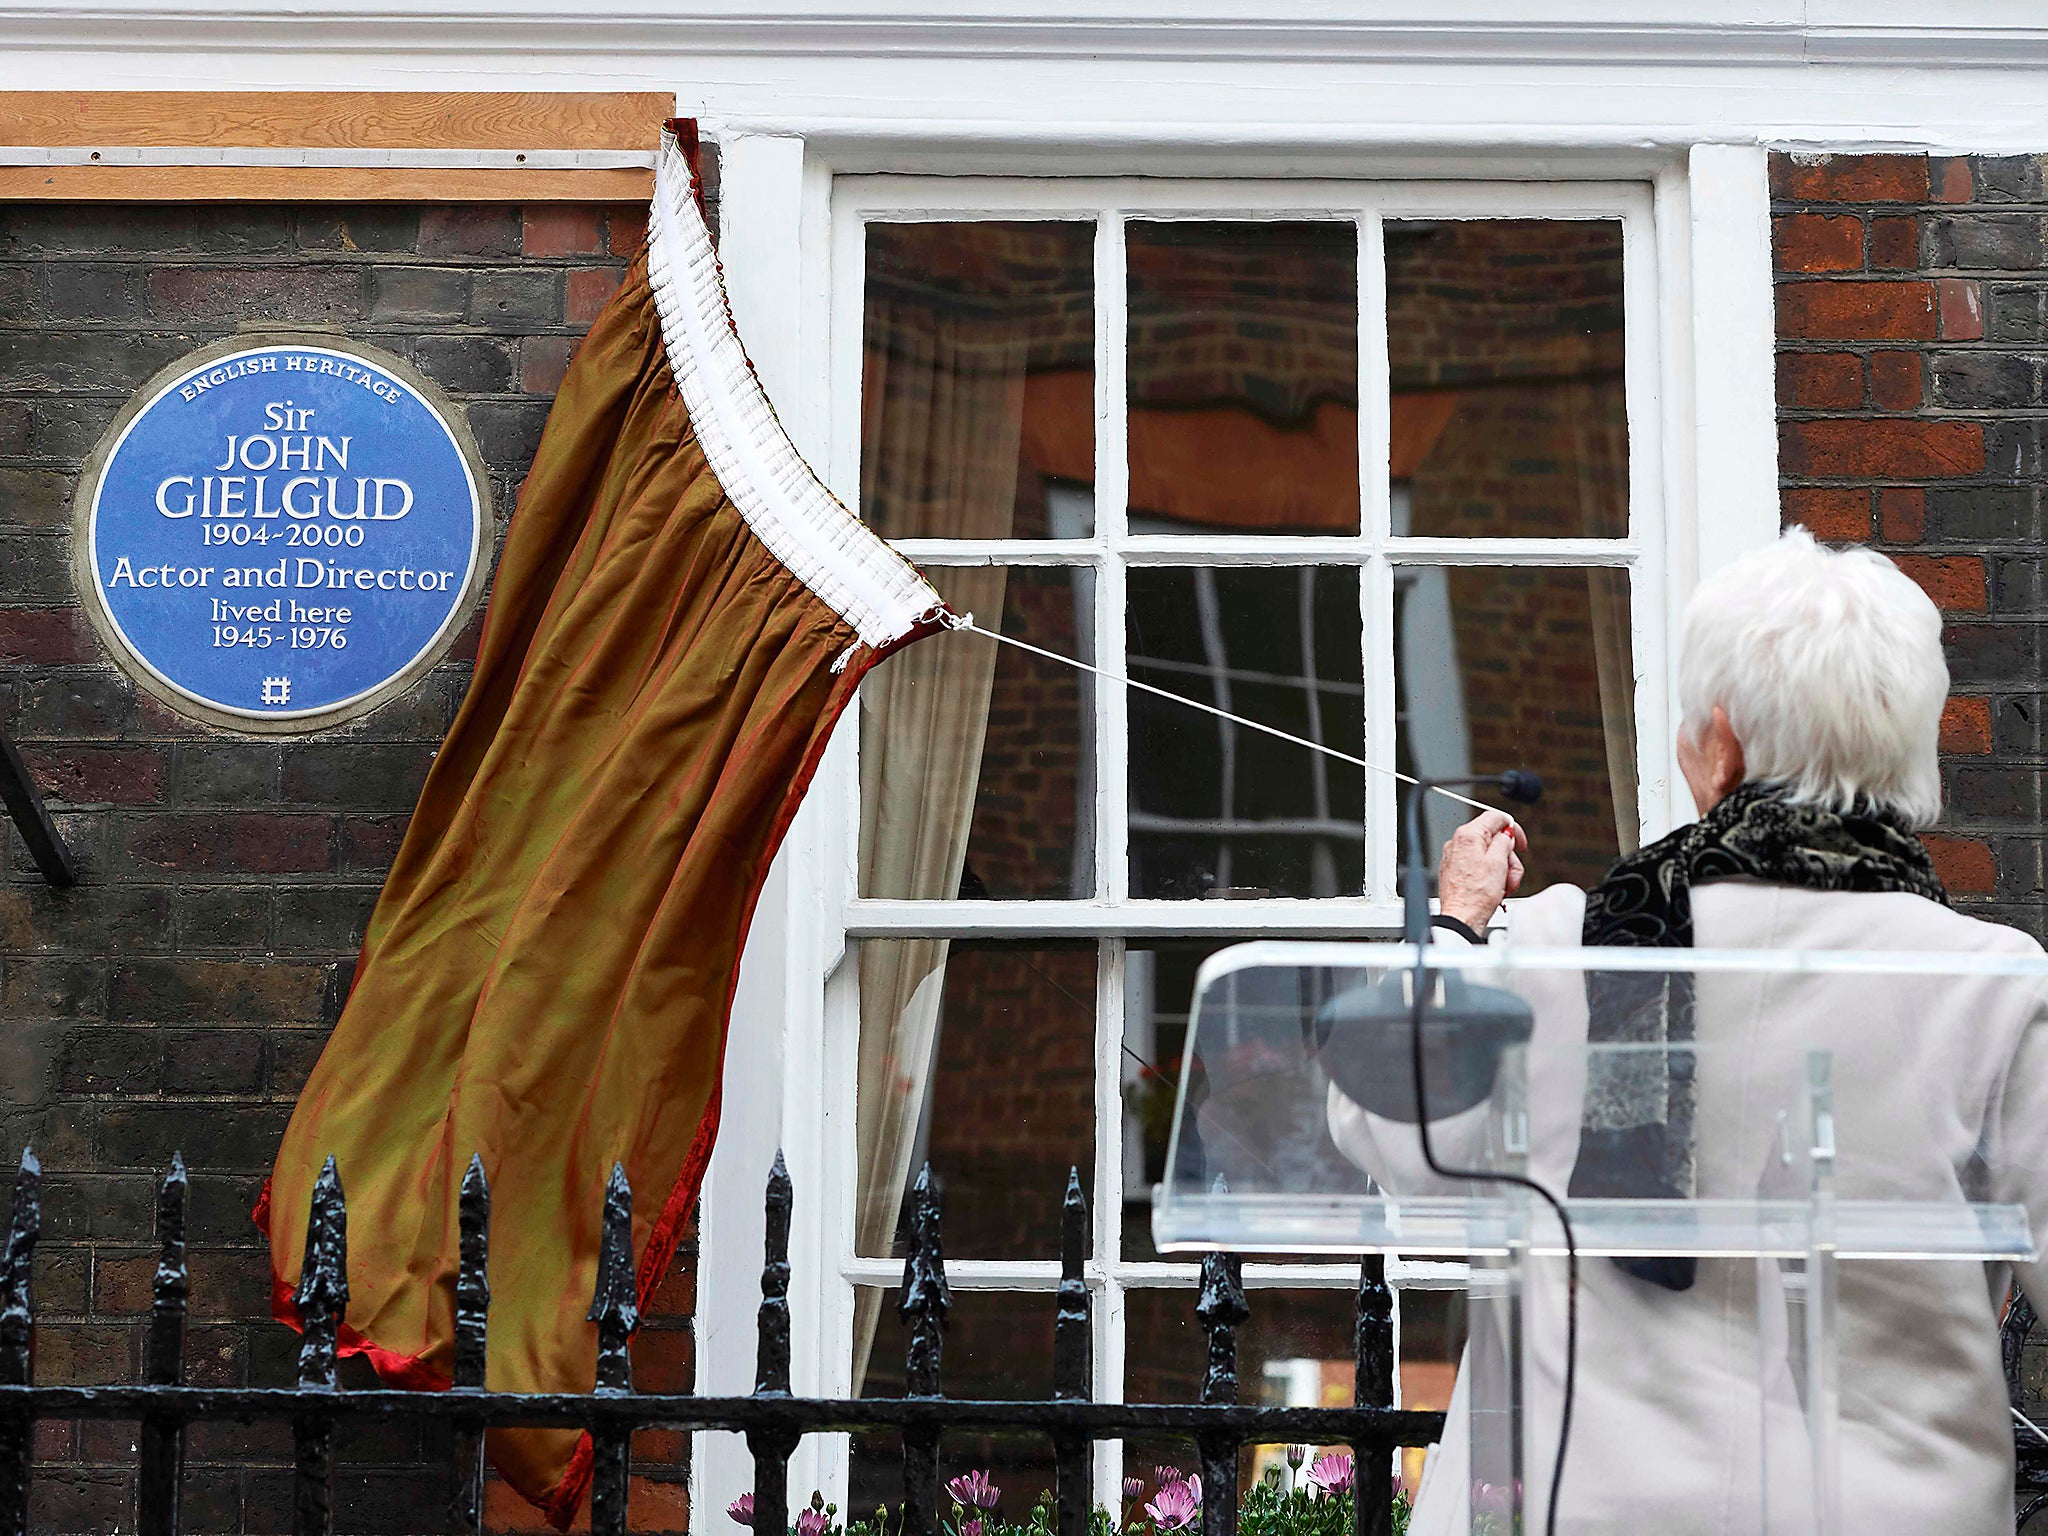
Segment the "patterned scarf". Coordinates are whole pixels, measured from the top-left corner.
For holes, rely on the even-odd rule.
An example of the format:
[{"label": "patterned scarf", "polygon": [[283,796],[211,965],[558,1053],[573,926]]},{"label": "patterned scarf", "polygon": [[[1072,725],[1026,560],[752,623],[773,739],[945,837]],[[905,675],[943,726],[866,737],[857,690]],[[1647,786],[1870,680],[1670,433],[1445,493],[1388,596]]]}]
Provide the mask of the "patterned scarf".
[{"label": "patterned scarf", "polygon": [[[1907,892],[1947,905],[1948,899],[1925,848],[1904,821],[1890,812],[1862,804],[1846,813],[1793,801],[1781,784],[1748,783],[1731,792],[1699,820],[1619,860],[1588,894],[1582,936],[1583,945],[1682,948],[1693,946],[1691,887],[1719,880],[1745,878],[1814,891]],[[1593,972],[1588,977],[1589,1043],[1673,1047],[1667,1052],[1603,1053],[1589,1072],[1579,1154],[1568,1189],[1573,1197],[1691,1199],[1696,1193],[1692,1043],[1696,1032],[1694,981],[1689,973]],[[1626,1272],[1676,1291],[1690,1288],[1696,1265],[1691,1257],[1615,1259]]]}]

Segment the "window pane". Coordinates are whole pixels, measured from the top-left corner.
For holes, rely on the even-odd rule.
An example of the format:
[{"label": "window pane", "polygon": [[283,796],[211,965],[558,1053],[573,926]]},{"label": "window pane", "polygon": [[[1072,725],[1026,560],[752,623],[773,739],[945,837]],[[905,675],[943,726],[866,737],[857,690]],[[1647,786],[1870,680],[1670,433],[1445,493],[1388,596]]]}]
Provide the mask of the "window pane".
[{"label": "window pane", "polygon": [[[1053,1295],[955,1290],[945,1339],[941,1385],[948,1397],[1017,1400],[1050,1397],[1054,1299]],[[1035,1435],[956,1433],[943,1435],[940,1446],[940,1483],[973,1470],[987,1470],[1001,1495],[997,1513],[1003,1521],[1023,1524],[1040,1494],[1054,1487],[1054,1463],[1049,1442]],[[909,1335],[898,1314],[900,1290],[856,1287],[856,1395],[866,1398],[901,1398],[905,1393],[904,1354]],[[896,1434],[853,1435],[849,1503],[857,1518],[870,1515],[879,1503],[899,1512],[902,1503],[901,1440]],[[862,1350],[862,1324],[871,1327],[871,1347]],[[950,1519],[950,1506],[941,1492],[941,1514]]]},{"label": "window pane", "polygon": [[1165,1176],[1166,1154],[1186,1044],[1196,971],[1207,956],[1240,940],[1223,938],[1205,941],[1130,942],[1125,962],[1122,1076],[1125,1119],[1122,1254],[1127,1261],[1184,1260],[1184,1255],[1161,1255],[1154,1245],[1151,1226],[1152,1190]]},{"label": "window pane", "polygon": [[1133,532],[1347,533],[1359,527],[1357,420],[1357,236],[1351,222],[1131,222],[1127,224],[1128,305],[1129,509]]},{"label": "window pane", "polygon": [[[1140,897],[1327,896],[1358,894],[1363,888],[1363,771],[1349,764],[1152,695],[1130,691],[1130,892]],[[1135,679],[1361,757],[1363,720],[1359,573],[1354,567],[1138,568],[1128,573],[1128,664]]]},{"label": "window pane", "polygon": [[859,952],[861,1017],[857,1103],[858,1178],[856,1251],[866,1256],[901,1256],[904,1194],[917,1169],[927,1162],[943,1183],[945,1252],[956,1258],[1055,1258],[1059,1255],[1061,1210],[1069,1168],[1093,1169],[1096,951],[1093,943],[1036,946],[920,940],[862,941]]},{"label": "window pane", "polygon": [[[1447,1411],[1466,1337],[1467,1318],[1465,1293],[1459,1290],[1403,1289],[1397,1293],[1400,1365],[1398,1406],[1420,1411]],[[1414,1446],[1401,1450],[1402,1477],[1411,1494],[1418,1490],[1426,1450]]]},{"label": "window pane", "polygon": [[[1239,1401],[1273,1406],[1349,1406],[1353,1400],[1355,1375],[1353,1293],[1350,1289],[1247,1290],[1251,1318],[1238,1333]],[[1206,1362],[1206,1337],[1194,1313],[1196,1292],[1192,1288],[1131,1290],[1126,1297],[1126,1399],[1133,1402],[1198,1403]],[[1126,1441],[1126,1473],[1155,1484],[1155,1464],[1195,1471],[1192,1445],[1150,1439]],[[1270,1465],[1285,1466],[1283,1445],[1247,1446],[1240,1458],[1240,1475],[1246,1486]]]},{"label": "window pane", "polygon": [[[1543,776],[1541,803],[1514,811],[1531,839],[1522,895],[1562,880],[1587,887],[1597,881],[1620,851],[1637,843],[1634,695],[1627,572],[1608,568],[1413,567],[1396,569],[1398,767],[1444,777],[1520,766]],[[1472,811],[1433,795],[1424,801],[1431,863],[1437,847]]]},{"label": "window pane", "polygon": [[[1085,897],[1094,894],[1092,678],[1086,673],[963,631],[907,648],[882,662],[861,688],[861,817],[859,888],[861,896],[900,899]],[[1093,659],[1093,571],[1075,567],[934,567],[926,573],[943,598],[982,625],[1062,655]]]},{"label": "window pane", "polygon": [[1397,497],[1394,532],[1439,536],[1625,536],[1627,532],[1627,429],[1625,413],[1622,230],[1618,221],[1516,220],[1388,222],[1385,229],[1391,383],[1391,477],[1409,492],[1405,527]]},{"label": "window pane", "polygon": [[[1297,1174],[1324,1187],[1356,1188],[1360,1174],[1329,1136],[1324,1095],[1314,1087],[1323,1078],[1279,1070],[1301,1046],[1290,999],[1270,1033],[1255,1026],[1208,1034],[1190,1061],[1187,1032],[1197,970],[1211,954],[1245,940],[1221,936],[1202,940],[1130,941],[1125,958],[1122,1058],[1124,1156],[1122,1256],[1127,1260],[1188,1262],[1188,1254],[1160,1254],[1152,1240],[1152,1191],[1164,1177],[1173,1112],[1183,1074],[1190,1074],[1179,1166],[1197,1186],[1220,1173],[1236,1182],[1254,1146],[1271,1147],[1279,1125],[1291,1126],[1301,1162]],[[1261,1255],[1326,1263],[1328,1254]]]},{"label": "window pane", "polygon": [[886,537],[1082,537],[1092,532],[1092,498],[1048,496],[1059,483],[1091,487],[1094,480],[1092,222],[960,222],[867,225],[861,512]]}]

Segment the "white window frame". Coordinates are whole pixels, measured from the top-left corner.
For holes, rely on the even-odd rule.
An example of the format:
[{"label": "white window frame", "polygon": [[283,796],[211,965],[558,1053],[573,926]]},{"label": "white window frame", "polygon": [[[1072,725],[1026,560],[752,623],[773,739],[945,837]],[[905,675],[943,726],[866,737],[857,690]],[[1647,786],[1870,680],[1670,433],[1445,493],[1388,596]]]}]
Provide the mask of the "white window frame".
[{"label": "white window frame", "polygon": [[[1712,146],[1622,181],[1185,181],[840,175],[800,139],[745,132],[724,139],[724,257],[735,313],[782,418],[842,498],[857,492],[863,217],[1097,217],[1097,534],[1088,541],[904,542],[905,553],[939,564],[992,555],[1022,564],[1085,554],[1106,582],[1118,579],[1112,549],[1139,563],[1287,563],[1307,555],[1361,565],[1367,620],[1386,628],[1395,563],[1632,563],[1641,817],[1646,836],[1688,815],[1669,750],[1675,615],[1698,575],[1776,532],[1767,197],[1762,151]],[[1102,344],[1123,322],[1123,284],[1102,281],[1105,247],[1121,235],[1102,209],[1202,218],[1358,215],[1362,230],[1389,217],[1621,217],[1631,459],[1629,536],[1619,541],[1392,539],[1387,533],[1386,402],[1378,239],[1361,239],[1361,534],[1337,537],[1124,534],[1121,351]],[[1086,901],[882,902],[855,898],[854,729],[837,736],[769,887],[743,973],[727,1067],[728,1105],[748,1108],[743,1126],[730,1111],[706,1195],[699,1318],[701,1391],[744,1390],[750,1382],[761,1179],[777,1141],[787,1148],[800,1202],[794,1247],[798,1391],[848,1393],[853,1283],[894,1284],[901,1264],[852,1256],[855,967],[841,965],[854,940],[897,935],[1104,939],[1097,1015],[1120,1019],[1122,940],[1215,933],[1355,936],[1393,924],[1392,783],[1375,774],[1368,785],[1368,890],[1364,898],[1220,904],[1124,898],[1125,773],[1097,773],[1097,891]],[[1096,1298],[1098,1392],[1122,1382],[1122,1300],[1129,1289],[1188,1285],[1194,1265],[1125,1262],[1115,1254],[1121,1224],[1114,1209],[1099,1214],[1088,1276]],[[751,1468],[735,1436],[699,1436],[696,1506],[710,1513],[751,1484]],[[1096,1190],[1120,1187],[1122,1117],[1114,1052],[1098,1049]],[[1050,1292],[1058,1271],[1049,1261],[954,1261],[948,1271],[957,1288]],[[792,1468],[792,1488],[844,1499],[848,1455],[844,1436],[808,1438]],[[1354,1265],[1246,1266],[1248,1287],[1354,1285]],[[1123,657],[1121,594],[1097,589],[1099,658],[1112,667]],[[1369,756],[1390,758],[1391,687],[1368,681]],[[1396,1266],[1403,1285],[1449,1282],[1440,1266]],[[1114,1489],[1118,1447],[1098,1447],[1098,1488]],[[779,1116],[761,1102],[761,1082],[781,1082]],[[1391,655],[1391,636],[1368,631],[1368,655]],[[1103,741],[1104,761],[1123,761],[1122,737]],[[1119,700],[1103,712],[1105,724],[1127,718]]]}]

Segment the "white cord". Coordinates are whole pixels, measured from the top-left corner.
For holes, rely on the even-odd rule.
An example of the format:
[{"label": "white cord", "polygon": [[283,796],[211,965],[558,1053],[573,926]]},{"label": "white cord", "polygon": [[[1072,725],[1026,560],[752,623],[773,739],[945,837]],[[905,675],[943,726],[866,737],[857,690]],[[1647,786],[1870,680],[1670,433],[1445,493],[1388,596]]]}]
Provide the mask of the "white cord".
[{"label": "white cord", "polygon": [[[973,633],[1137,690],[1143,691],[1329,757],[1412,784],[1417,782],[1415,777],[1263,723],[1246,718],[1171,691],[1102,669],[1074,658],[986,629],[975,622],[973,615],[948,614],[943,621],[951,629]],[[1482,812],[1497,808],[1432,784],[1429,791]]]},{"label": "white cord", "polygon": [[2048,1443],[2048,1433],[2018,1409],[2013,1407],[2011,1411],[2013,1418],[2045,1443]]}]

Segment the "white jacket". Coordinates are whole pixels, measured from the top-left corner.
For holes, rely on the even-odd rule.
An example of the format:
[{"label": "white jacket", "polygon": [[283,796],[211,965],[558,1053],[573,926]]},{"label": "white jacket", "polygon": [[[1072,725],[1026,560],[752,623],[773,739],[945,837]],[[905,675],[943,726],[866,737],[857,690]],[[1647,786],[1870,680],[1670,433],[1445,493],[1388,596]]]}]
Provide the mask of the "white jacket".
[{"label": "white jacket", "polygon": [[[1838,976],[1702,977],[1697,985],[1700,1068],[1694,1124],[1701,1196],[1753,1196],[1783,1109],[1795,1101],[1809,1049],[1833,1049],[1842,1198],[1991,1199],[2025,1204],[2038,1242],[2048,1237],[2048,1016],[2037,981]],[[1764,1430],[1758,1418],[1757,1268],[1751,1261],[1703,1260],[1693,1288],[1678,1294],[1633,1279],[1602,1257],[1581,1258],[1579,1388],[1558,1529],[1615,1536],[1756,1536]],[[2013,1531],[2012,1440],[1996,1327],[2009,1276],[1973,1262],[1844,1261],[1840,1267],[1842,1529],[1851,1536],[1990,1536]],[[1732,880],[1692,891],[1696,943],[1703,948],[2040,953],[2032,938],[1904,894],[1831,894]],[[1515,986],[1532,1000],[1537,1021],[1531,1052],[1531,1173],[1561,1192],[1576,1160],[1580,1093],[1568,1076],[1587,1029],[1581,977],[1526,974]],[[1533,1265],[1526,1390],[1536,1428],[1528,1452],[1527,1530],[1541,1531],[1564,1358],[1563,1262]],[[1378,1119],[1332,1089],[1328,1119],[1338,1148],[1395,1192],[1419,1193],[1432,1184],[1409,1128]],[[1463,1371],[1445,1442],[1431,1457],[1411,1536],[1449,1536],[1469,1529]],[[1516,945],[1578,945],[1585,893],[1556,886],[1515,906],[1510,925]],[[1781,1477],[1802,1478],[1795,1424],[1772,1427],[1771,1484],[1804,1501]],[[2019,1275],[2035,1305],[2048,1314],[2048,1268],[2035,1263]]]}]

